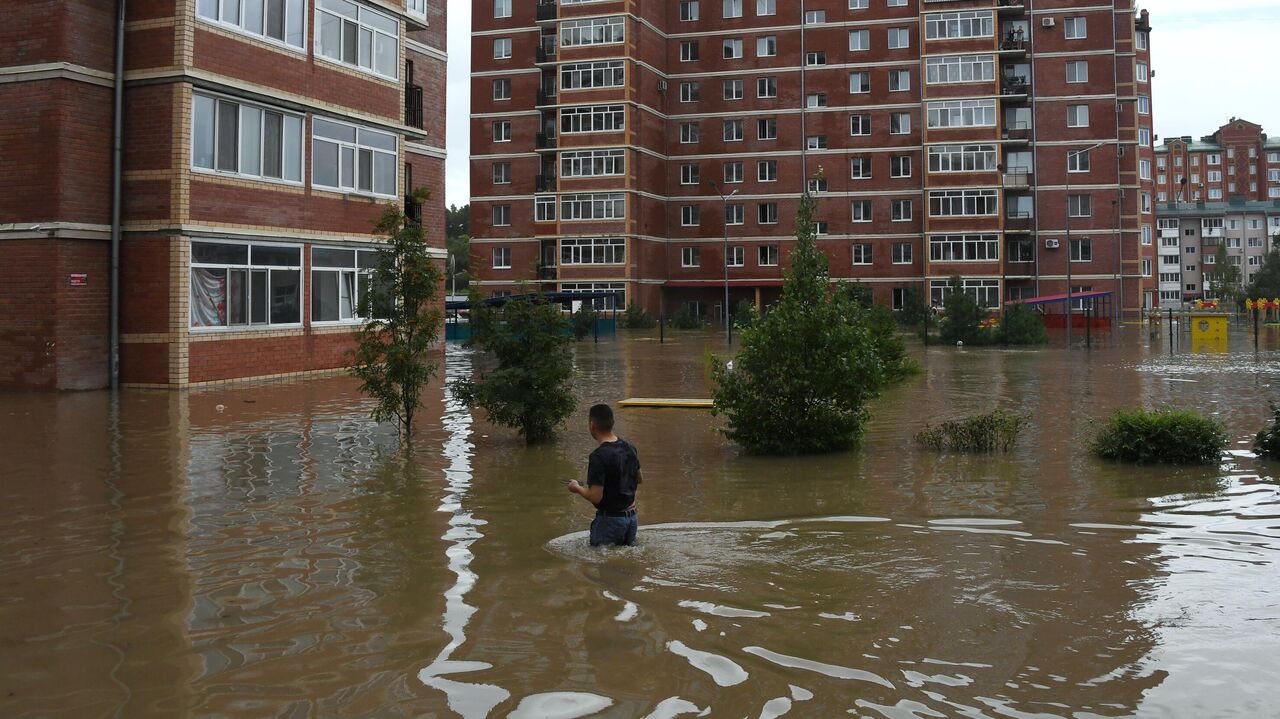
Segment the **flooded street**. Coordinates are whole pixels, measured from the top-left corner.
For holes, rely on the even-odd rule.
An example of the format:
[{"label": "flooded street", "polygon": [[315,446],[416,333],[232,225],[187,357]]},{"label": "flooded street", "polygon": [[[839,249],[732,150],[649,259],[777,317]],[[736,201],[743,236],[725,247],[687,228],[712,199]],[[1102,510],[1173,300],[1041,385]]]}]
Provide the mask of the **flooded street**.
[{"label": "flooded street", "polygon": [[[1280,349],[1255,352],[1242,336],[1225,356],[1174,352],[1133,326],[1091,351],[913,348],[925,371],[876,400],[864,448],[848,454],[796,459],[748,458],[717,434],[707,412],[620,409],[618,429],[642,454],[641,545],[602,553],[585,546],[589,508],[562,484],[585,473],[587,405],[637,396],[709,397],[703,351],[722,347],[714,334],[611,339],[576,346],[578,410],[557,445],[526,448],[512,431],[491,427],[434,387],[411,459],[395,452],[394,432],[367,421],[368,405],[348,378],[170,393],[127,390],[114,408],[105,393],[0,395],[0,441],[6,466],[0,544],[0,716],[599,717],[1244,717],[1275,716],[1280,692],[1280,471],[1246,451],[1280,393]],[[1116,408],[1167,403],[1218,414],[1237,443],[1221,466],[1189,470],[1098,463],[1084,447],[1090,421]],[[998,406],[1031,414],[1029,432],[1008,456],[938,456],[917,449],[911,438],[925,423]],[[477,358],[451,345],[447,373],[464,376]]]}]

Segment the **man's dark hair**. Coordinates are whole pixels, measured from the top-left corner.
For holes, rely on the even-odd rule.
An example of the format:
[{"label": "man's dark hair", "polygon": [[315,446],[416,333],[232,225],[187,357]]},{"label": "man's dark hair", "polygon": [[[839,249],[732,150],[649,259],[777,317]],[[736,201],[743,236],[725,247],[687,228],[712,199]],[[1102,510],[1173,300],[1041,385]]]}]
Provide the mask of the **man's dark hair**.
[{"label": "man's dark hair", "polygon": [[591,407],[589,411],[589,418],[600,431],[612,431],[614,424],[614,415],[610,406],[606,404],[596,404]]}]

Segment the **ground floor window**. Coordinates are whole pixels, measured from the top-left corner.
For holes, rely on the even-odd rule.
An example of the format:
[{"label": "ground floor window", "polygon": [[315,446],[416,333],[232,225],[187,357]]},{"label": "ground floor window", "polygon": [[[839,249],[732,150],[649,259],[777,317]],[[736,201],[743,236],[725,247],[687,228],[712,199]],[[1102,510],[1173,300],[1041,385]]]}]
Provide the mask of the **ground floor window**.
[{"label": "ground floor window", "polygon": [[[963,291],[973,296],[981,307],[992,309],[1000,307],[1000,281],[996,279],[962,279],[961,283]],[[930,288],[931,292],[930,297],[931,304],[937,306],[943,306],[948,289],[949,280],[932,280]]]},{"label": "ground floor window", "polygon": [[189,302],[190,327],[195,328],[240,327],[300,324],[301,320],[301,246],[234,242],[192,241],[191,246],[191,260]]},{"label": "ground floor window", "polygon": [[615,292],[614,296],[599,297],[592,300],[593,306],[599,310],[611,310],[622,309],[626,307],[625,296],[626,283],[620,282],[579,282],[577,283],[562,283],[560,287],[561,292],[570,293]]},{"label": "ground floor window", "polygon": [[905,306],[906,292],[906,288],[892,288],[891,308],[895,310],[902,310]]},{"label": "ground floor window", "polygon": [[359,321],[365,318],[360,315],[360,302],[368,292],[370,272],[377,262],[378,250],[363,250],[316,247],[312,249],[311,292],[311,319],[312,323]]}]

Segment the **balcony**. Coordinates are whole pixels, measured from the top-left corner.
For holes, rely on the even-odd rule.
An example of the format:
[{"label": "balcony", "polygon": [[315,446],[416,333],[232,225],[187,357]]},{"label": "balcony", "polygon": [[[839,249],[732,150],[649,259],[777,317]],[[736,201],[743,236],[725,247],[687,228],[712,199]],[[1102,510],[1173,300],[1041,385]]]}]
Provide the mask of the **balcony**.
[{"label": "balcony", "polygon": [[1005,222],[1005,229],[1007,233],[1028,233],[1032,231],[1033,227],[1033,217],[1031,212],[1021,211],[1011,211],[1006,215]]},{"label": "balcony", "polygon": [[410,221],[420,225],[423,219],[422,210],[422,203],[418,202],[413,195],[406,195],[404,198],[404,209],[405,217]]},{"label": "balcony", "polygon": [[1031,128],[1029,122],[1013,122],[1005,125],[1002,136],[1006,140],[1021,143],[1029,142],[1031,138]]},{"label": "balcony", "polygon": [[537,149],[542,150],[554,150],[557,146],[557,139],[555,135],[544,132],[536,133],[535,144]]},{"label": "balcony", "polygon": [[536,7],[536,20],[539,22],[555,21],[558,17],[558,6],[556,0],[541,0]]},{"label": "balcony", "polygon": [[558,279],[557,266],[555,265],[539,264],[537,268],[537,279],[540,281],[550,281],[554,282]]},{"label": "balcony", "polygon": [[999,0],[997,7],[998,12],[1002,15],[1013,15],[1026,13],[1025,0]]},{"label": "balcony", "polygon": [[545,171],[535,176],[535,191],[539,193],[550,192],[556,191],[556,176],[554,172],[549,172]]},{"label": "balcony", "polygon": [[1030,84],[1029,77],[1021,75],[1007,75],[1003,77],[1001,90],[1002,94],[1002,99],[1016,101],[1026,99],[1030,92]]},{"label": "balcony", "polygon": [[1223,237],[1223,227],[1202,227],[1201,236],[1207,238],[1219,238]]},{"label": "balcony", "polygon": [[536,106],[552,106],[557,104],[557,96],[553,90],[551,91],[544,87],[537,90],[536,101]]},{"label": "balcony", "polygon": [[554,44],[549,45],[544,43],[537,46],[535,60],[536,64],[544,64],[556,61],[557,55]]},{"label": "balcony", "polygon": [[419,85],[407,85],[405,91],[405,116],[404,121],[407,126],[418,129],[424,129],[424,98],[423,87]]},{"label": "balcony", "polygon": [[1003,187],[1007,190],[1025,190],[1030,188],[1033,183],[1033,179],[1032,172],[1027,168],[1009,168],[1011,169],[1003,174]]},{"label": "balcony", "polygon": [[1001,42],[1000,49],[1002,55],[1007,56],[1025,56],[1027,49],[1027,43],[1024,34],[1020,32],[1010,32],[1005,35]]},{"label": "balcony", "polygon": [[1159,231],[1159,237],[1164,238],[1176,238],[1180,237],[1180,230],[1177,228],[1161,228]]}]

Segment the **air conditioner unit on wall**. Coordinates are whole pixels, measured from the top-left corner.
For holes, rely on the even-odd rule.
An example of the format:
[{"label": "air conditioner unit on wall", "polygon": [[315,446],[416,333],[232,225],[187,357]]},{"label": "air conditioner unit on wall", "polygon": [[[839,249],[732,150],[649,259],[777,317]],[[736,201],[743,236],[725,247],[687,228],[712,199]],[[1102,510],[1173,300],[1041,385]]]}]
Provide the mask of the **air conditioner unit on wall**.
[{"label": "air conditioner unit on wall", "polygon": [[1060,246],[1060,241],[1057,239],[1046,239],[1045,244],[1046,248],[1051,249],[1058,249]]},{"label": "air conditioner unit on wall", "polygon": [[1056,23],[1055,18],[1051,17],[1042,18],[1042,27],[1046,28],[1050,28],[1055,27]]}]

